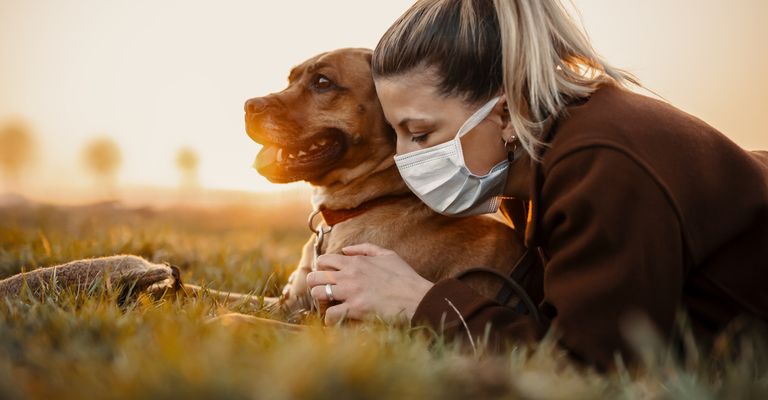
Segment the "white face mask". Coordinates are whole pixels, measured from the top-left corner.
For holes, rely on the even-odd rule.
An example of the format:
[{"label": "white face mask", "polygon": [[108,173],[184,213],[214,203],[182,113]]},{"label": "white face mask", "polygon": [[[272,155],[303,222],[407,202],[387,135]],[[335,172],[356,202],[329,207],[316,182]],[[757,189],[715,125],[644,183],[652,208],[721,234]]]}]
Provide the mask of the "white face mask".
[{"label": "white face mask", "polygon": [[477,176],[468,169],[464,160],[460,138],[474,128],[488,116],[500,98],[496,97],[488,102],[471,116],[467,120],[458,131],[454,139],[442,144],[400,155],[396,155],[394,159],[401,175],[408,187],[429,207],[440,214],[454,216],[465,216],[497,212],[508,174],[509,160],[504,160],[496,165],[485,175]]}]

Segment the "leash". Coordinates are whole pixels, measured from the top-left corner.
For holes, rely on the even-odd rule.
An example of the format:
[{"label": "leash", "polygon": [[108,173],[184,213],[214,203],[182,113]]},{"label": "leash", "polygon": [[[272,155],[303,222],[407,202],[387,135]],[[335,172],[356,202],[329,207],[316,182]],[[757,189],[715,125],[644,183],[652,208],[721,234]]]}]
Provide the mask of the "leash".
[{"label": "leash", "polygon": [[[502,280],[503,285],[496,297],[497,302],[504,305],[509,301],[513,293],[520,299],[520,302],[515,310],[522,314],[530,314],[538,325],[542,326],[541,317],[538,308],[522,286],[517,282],[523,279],[534,264],[536,259],[535,255],[531,249],[527,249],[516,262],[509,277],[496,270],[485,267],[478,267],[467,269],[453,276],[456,279],[460,279],[468,275],[481,273],[490,274],[497,278]],[[541,249],[537,248],[539,252],[542,257]]]}]

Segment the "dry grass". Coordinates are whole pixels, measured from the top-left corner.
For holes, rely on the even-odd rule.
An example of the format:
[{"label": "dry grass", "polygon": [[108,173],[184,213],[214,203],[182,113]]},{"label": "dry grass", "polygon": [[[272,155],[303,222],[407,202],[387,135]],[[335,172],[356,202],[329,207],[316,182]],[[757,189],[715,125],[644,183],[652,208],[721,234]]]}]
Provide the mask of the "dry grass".
[{"label": "dry grass", "polygon": [[[51,293],[42,298],[21,297],[0,300],[0,398],[335,398],[440,398],[560,398],[564,399],[623,398],[768,398],[767,355],[760,339],[740,357],[728,359],[699,355],[679,363],[651,345],[646,350],[646,367],[632,375],[625,372],[604,376],[574,368],[563,354],[546,343],[535,349],[518,349],[502,356],[473,355],[439,341],[430,345],[419,331],[373,323],[351,328],[323,328],[316,322],[307,334],[288,334],[267,330],[205,323],[207,318],[221,311],[217,302],[207,298],[152,301],[144,297],[122,309],[116,304],[114,292],[97,291],[89,296],[71,292]],[[300,247],[307,237],[303,210],[297,212],[235,208],[215,211],[193,210],[125,210],[106,205],[101,207],[69,208],[34,206],[0,210],[0,278],[27,269],[83,258],[122,253],[138,254],[156,262],[169,262],[180,267],[184,280],[214,287],[273,296],[298,260]],[[229,309],[259,313],[239,304]]]}]

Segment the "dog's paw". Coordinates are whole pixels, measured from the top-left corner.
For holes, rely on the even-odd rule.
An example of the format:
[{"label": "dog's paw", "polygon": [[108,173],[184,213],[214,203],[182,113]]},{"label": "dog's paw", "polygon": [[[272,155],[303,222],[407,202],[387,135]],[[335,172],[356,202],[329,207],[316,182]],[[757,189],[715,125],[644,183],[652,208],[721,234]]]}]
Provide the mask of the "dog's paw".
[{"label": "dog's paw", "polygon": [[293,285],[294,280],[295,281],[298,270],[294,270],[290,275],[288,278],[287,282],[283,288],[280,297],[281,303],[285,301],[290,297],[290,293]]},{"label": "dog's paw", "polygon": [[288,279],[288,280],[281,293],[281,301],[286,302],[294,301],[307,294],[309,290],[308,286],[306,282],[306,277],[310,270],[305,268],[299,268],[292,272]]}]

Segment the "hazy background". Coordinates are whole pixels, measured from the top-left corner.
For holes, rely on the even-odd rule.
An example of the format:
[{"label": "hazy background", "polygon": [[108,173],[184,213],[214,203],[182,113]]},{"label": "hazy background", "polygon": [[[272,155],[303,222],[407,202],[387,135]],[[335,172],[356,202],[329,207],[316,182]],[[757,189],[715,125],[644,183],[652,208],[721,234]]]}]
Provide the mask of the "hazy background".
[{"label": "hazy background", "polygon": [[[302,188],[304,184],[272,185],[250,167],[259,147],[243,133],[243,104],[246,99],[283,89],[289,68],[318,52],[343,47],[374,47],[382,33],[413,1],[234,1],[0,0],[0,126],[10,119],[25,120],[37,138],[36,162],[24,173],[23,190],[33,197],[75,198],[95,187],[81,160],[83,145],[94,137],[112,137],[121,150],[122,162],[116,174],[121,187],[154,186],[173,188],[185,179],[177,168],[177,154],[182,147],[196,151],[200,160],[197,182],[201,187],[250,191],[277,191]],[[575,0],[594,46],[612,63],[635,73],[645,84],[677,106],[705,120],[747,149],[768,149],[768,129],[764,118],[768,111],[768,23],[768,0],[645,0]]]}]

